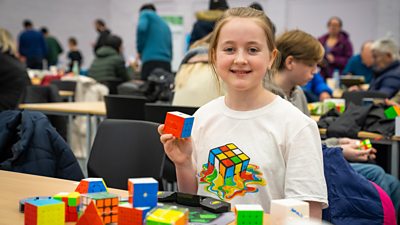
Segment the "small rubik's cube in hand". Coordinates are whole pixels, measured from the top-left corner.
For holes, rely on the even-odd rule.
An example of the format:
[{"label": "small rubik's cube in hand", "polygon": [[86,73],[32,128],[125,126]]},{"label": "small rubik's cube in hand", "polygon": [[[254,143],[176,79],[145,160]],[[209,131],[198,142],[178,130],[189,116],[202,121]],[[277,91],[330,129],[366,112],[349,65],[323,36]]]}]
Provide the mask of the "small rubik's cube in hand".
[{"label": "small rubik's cube in hand", "polygon": [[168,112],[166,116],[165,123],[164,132],[167,133],[171,134],[176,137],[179,138],[186,138],[191,136],[191,133],[194,120],[194,117],[177,111],[173,111],[175,112]]},{"label": "small rubik's cube in hand", "polygon": [[361,140],[360,146],[360,150],[367,150],[372,148],[372,143],[371,145],[370,139],[366,139],[362,141]]}]

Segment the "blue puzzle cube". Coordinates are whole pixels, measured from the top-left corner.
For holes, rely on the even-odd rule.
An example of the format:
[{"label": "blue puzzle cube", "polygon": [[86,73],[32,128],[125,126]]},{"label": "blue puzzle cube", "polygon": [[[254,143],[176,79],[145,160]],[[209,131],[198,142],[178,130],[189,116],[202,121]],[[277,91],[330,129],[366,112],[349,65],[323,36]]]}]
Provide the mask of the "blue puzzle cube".
[{"label": "blue puzzle cube", "polygon": [[157,204],[158,181],[152,178],[132,178],[128,180],[128,182],[129,202],[132,203],[133,208],[134,207],[149,207],[154,208]]}]

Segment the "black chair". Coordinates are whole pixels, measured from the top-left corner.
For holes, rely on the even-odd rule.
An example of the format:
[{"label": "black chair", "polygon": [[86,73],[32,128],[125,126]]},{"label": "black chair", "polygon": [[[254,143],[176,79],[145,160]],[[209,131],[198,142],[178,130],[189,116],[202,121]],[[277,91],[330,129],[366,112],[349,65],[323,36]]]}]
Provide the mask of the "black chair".
[{"label": "black chair", "polygon": [[[118,120],[106,119],[100,125],[97,132],[92,148],[88,162],[87,168],[89,177],[102,177],[108,186],[121,189],[127,189],[127,182],[128,178],[152,177],[160,181],[161,180],[162,170],[164,164],[165,154],[157,130],[158,124],[146,121],[130,120]],[[161,185],[160,189],[163,189]]]},{"label": "black chair", "polygon": [[354,91],[352,92],[344,92],[342,96],[343,100],[344,98],[346,102],[346,106],[348,106],[350,102],[351,102],[356,105],[362,105],[363,103],[363,99],[366,98],[371,98],[384,99],[390,97],[386,94],[381,92],[373,91]]},{"label": "black chair", "polygon": [[76,81],[68,81],[58,80],[54,80],[50,83],[53,85],[57,86],[59,90],[66,91],[71,91],[75,92],[76,86]]},{"label": "black chair", "polygon": [[107,118],[112,119],[117,119],[140,120],[144,120],[145,116],[144,110],[145,104],[147,100],[145,97],[135,96],[113,95],[108,95],[103,98],[105,98],[105,102],[107,114]]},{"label": "black chair", "polygon": [[145,106],[145,120],[148,121],[159,123],[164,123],[167,112],[176,111],[178,111],[187,114],[192,115],[197,111],[198,107],[180,106],[174,106],[167,104],[150,103],[146,103]]}]

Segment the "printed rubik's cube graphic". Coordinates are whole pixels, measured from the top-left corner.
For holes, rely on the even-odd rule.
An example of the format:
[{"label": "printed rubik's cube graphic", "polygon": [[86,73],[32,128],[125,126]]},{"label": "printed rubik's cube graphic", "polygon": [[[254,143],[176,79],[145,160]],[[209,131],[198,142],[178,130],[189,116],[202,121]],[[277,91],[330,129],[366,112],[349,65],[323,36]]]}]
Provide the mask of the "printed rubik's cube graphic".
[{"label": "printed rubik's cube graphic", "polygon": [[129,179],[128,180],[128,184],[129,202],[133,204],[131,205],[134,207],[148,207],[152,208],[156,206],[157,204],[158,181],[153,178],[131,178]]},{"label": "printed rubik's cube graphic", "polygon": [[373,147],[372,146],[370,139],[366,139],[360,142],[360,149],[363,150],[367,150]]},{"label": "printed rubik's cube graphic", "polygon": [[34,200],[29,200],[25,202],[24,221],[25,225],[65,225],[65,204],[61,201],[53,199],[36,199]]},{"label": "printed rubik's cube graphic", "polygon": [[103,192],[107,192],[107,187],[105,183],[102,178],[87,178],[81,180],[75,191],[80,193],[81,194],[90,193]]},{"label": "printed rubik's cube graphic", "polygon": [[175,112],[169,112],[167,113],[164,125],[165,125],[164,130],[165,133],[172,134],[176,137],[181,138],[186,138],[191,136],[191,133],[194,120],[194,117],[177,111],[173,111]]},{"label": "printed rubik's cube graphic", "polygon": [[244,153],[234,144],[230,143],[210,150],[208,161],[208,170],[213,171],[214,169],[218,169],[221,176],[225,179],[233,176],[237,174],[241,176],[245,173],[250,160],[250,158]]},{"label": "printed rubik's cube graphic", "polygon": [[81,211],[85,211],[88,205],[93,201],[102,219],[104,224],[115,223],[117,222],[118,218],[118,206],[119,200],[117,195],[115,194],[110,193],[106,192],[97,192],[99,193],[94,193],[82,194],[81,197]]},{"label": "printed rubik's cube graphic", "polygon": [[79,206],[80,198],[80,193],[76,192],[72,192],[70,193],[66,192],[62,192],[53,196],[54,199],[61,201],[65,203],[65,221],[68,222],[76,222],[78,219]]},{"label": "printed rubik's cube graphic", "polygon": [[139,207],[135,208],[130,204],[124,204],[118,206],[118,225],[142,225],[145,219],[145,217],[147,213],[152,208],[148,207]]},{"label": "printed rubik's cube graphic", "polygon": [[146,225],[187,225],[189,221],[189,210],[186,208],[181,208],[173,206],[163,206],[165,207],[156,208],[149,212],[146,218]]}]

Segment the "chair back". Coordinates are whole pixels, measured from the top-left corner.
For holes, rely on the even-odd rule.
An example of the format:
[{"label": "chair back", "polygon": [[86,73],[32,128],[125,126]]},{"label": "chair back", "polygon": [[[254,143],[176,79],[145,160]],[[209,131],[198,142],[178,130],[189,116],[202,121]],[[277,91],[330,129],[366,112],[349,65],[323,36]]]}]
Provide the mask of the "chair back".
[{"label": "chair back", "polygon": [[66,81],[60,80],[54,80],[50,82],[52,83],[50,84],[57,86],[59,90],[66,91],[71,91],[75,92],[76,86],[76,81],[64,80]]},{"label": "chair back", "polygon": [[138,120],[144,120],[145,116],[144,111],[144,107],[147,100],[145,97],[137,96],[112,95],[106,95],[104,97],[106,108],[107,114],[107,118],[111,119],[115,119]]},{"label": "chair back", "polygon": [[128,178],[152,177],[158,180],[161,180],[161,173],[164,163],[165,154],[157,130],[158,124],[146,121],[130,120],[120,120],[106,119],[99,126],[90,154],[87,167],[89,177],[102,177],[105,181],[107,185],[114,188],[127,189],[127,182]]},{"label": "chair back", "polygon": [[355,91],[351,92],[344,92],[342,98],[345,99],[346,103],[346,106],[351,102],[356,105],[362,105],[363,103],[363,99],[366,98],[375,98],[384,99],[390,97],[386,94],[381,92],[373,91]]},{"label": "chair back", "polygon": [[177,111],[190,115],[192,115],[197,111],[198,107],[180,106],[174,106],[167,104],[150,103],[146,103],[145,106],[145,119],[146,121],[150,121],[158,123],[164,123],[167,112],[176,111]]}]

